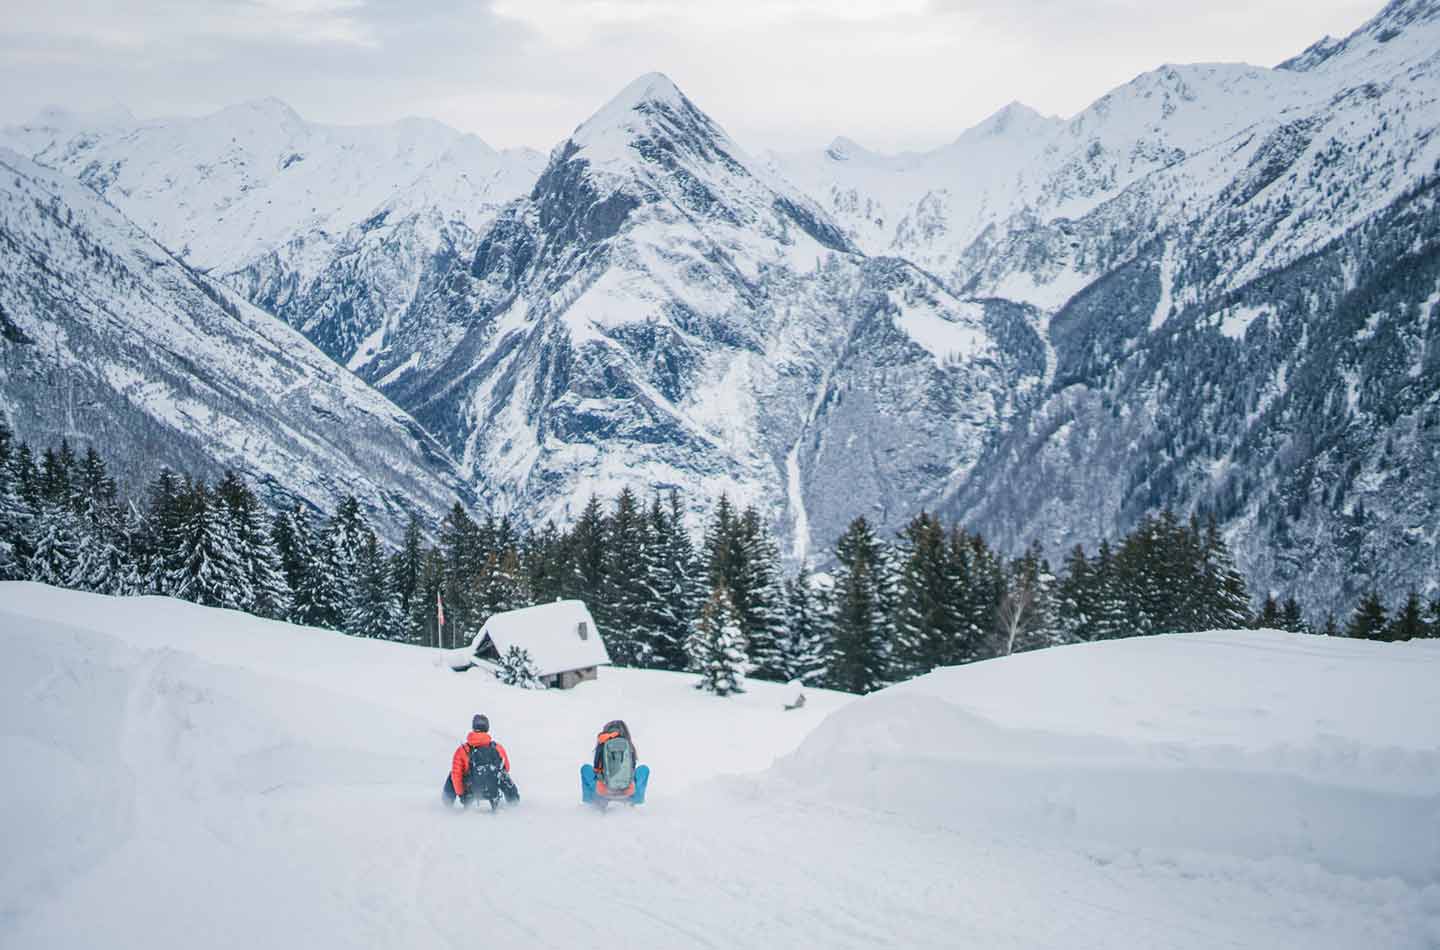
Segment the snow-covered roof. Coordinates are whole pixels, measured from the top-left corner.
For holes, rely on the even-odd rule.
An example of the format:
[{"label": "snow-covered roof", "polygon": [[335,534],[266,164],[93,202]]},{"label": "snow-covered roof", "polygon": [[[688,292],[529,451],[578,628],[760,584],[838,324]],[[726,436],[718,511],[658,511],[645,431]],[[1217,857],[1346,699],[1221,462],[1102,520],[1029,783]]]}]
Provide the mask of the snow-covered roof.
[{"label": "snow-covered roof", "polygon": [[528,652],[539,675],[546,676],[611,663],[610,658],[599,632],[585,604],[577,600],[563,600],[493,615],[472,642],[472,649],[477,649],[487,636],[502,656],[512,645],[518,645]]}]

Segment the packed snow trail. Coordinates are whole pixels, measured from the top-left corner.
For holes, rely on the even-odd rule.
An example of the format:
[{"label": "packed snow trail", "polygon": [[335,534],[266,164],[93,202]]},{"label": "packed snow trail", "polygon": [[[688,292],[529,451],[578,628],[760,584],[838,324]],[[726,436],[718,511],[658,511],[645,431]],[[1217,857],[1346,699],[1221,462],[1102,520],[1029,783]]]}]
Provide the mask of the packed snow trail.
[{"label": "packed snow trail", "polygon": [[[1440,933],[1440,785],[1439,644],[1364,644],[1249,632],[1093,644],[947,671],[861,701],[813,690],[803,711],[781,712],[793,691],[763,684],[725,701],[695,692],[692,677],[611,669],[573,691],[528,693],[437,665],[435,652],[293,627],[155,598],[119,600],[6,583],[0,586],[0,734],[7,774],[0,791],[0,946],[35,947],[473,946],[477,927],[491,946],[836,947],[1436,947]],[[523,804],[497,816],[445,811],[437,801],[449,757],[475,711],[486,711],[511,754]],[[599,726],[622,715],[654,773],[649,804],[597,814],[578,804],[578,769]],[[1222,786],[1231,797],[1207,804],[1206,792]]]}]

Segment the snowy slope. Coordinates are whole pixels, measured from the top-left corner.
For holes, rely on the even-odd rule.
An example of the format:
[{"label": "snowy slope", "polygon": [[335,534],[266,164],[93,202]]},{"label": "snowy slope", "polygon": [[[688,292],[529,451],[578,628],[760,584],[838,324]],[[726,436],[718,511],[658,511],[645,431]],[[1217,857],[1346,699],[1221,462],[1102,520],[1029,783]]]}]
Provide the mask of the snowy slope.
[{"label": "snowy slope", "polygon": [[326,126],[305,121],[282,101],[266,99],[243,103],[203,117],[138,121],[123,115],[76,116],[54,111],[0,133],[0,144],[75,176],[104,196],[188,264],[225,279],[261,305],[285,318],[343,364],[377,350],[389,324],[413,299],[420,269],[436,254],[472,241],[501,205],[527,190],[543,165],[543,155],[527,149],[497,151],[478,138],[426,119],[408,119],[382,126]]},{"label": "snowy slope", "polygon": [[5,369],[0,375],[0,405],[20,437],[48,447],[67,437],[75,445],[96,444],[133,491],[165,465],[212,478],[227,466],[245,475],[274,504],[296,499],[330,512],[350,492],[358,496],[388,536],[398,537],[412,510],[429,520],[458,500],[473,497],[446,453],[413,419],[319,352],[299,334],[227,289],[181,264],[114,208],[78,182],[0,149],[0,347]]},{"label": "snowy slope", "polygon": [[[0,789],[0,941],[12,946],[77,946],[112,946],[235,945],[411,946],[470,942],[482,907],[487,942],[503,946],[572,946],[621,939],[635,946],[1212,947],[1430,948],[1439,938],[1440,709],[1432,689],[1440,654],[1431,644],[1350,643],[1259,632],[1204,634],[1066,648],[942,672],[860,701],[814,691],[803,711],[781,712],[789,690],[761,686],[724,701],[695,692],[685,675],[609,670],[571,692],[526,693],[436,663],[434,651],[352,639],[154,598],[123,601],[17,583],[0,585],[0,740],[8,770]],[[511,753],[523,804],[495,818],[447,813],[437,801],[449,755],[475,710],[485,710]],[[655,777],[645,810],[596,816],[579,807],[576,773],[601,722],[623,715]]]}]

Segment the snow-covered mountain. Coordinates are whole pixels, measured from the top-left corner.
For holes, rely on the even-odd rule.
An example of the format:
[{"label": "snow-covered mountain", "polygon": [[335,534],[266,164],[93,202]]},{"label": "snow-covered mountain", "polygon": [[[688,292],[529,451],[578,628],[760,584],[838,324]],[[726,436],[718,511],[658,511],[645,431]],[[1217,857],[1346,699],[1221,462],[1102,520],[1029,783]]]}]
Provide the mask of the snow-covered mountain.
[{"label": "snow-covered mountain", "polygon": [[1440,12],[1438,0],[1395,0],[1347,39],[1323,41],[1275,68],[1219,64],[1163,67],[1135,78],[1066,120],[1013,104],[934,152],[881,156],[843,138],[817,153],[752,156],[663,76],[641,77],[550,153],[494,153],[477,140],[421,121],[362,131],[309,126],[276,102],[253,103],[204,119],[143,124],[125,115],[43,118],[4,139],[92,184],[171,246],[286,320],[395,401],[449,449],[487,502],[527,519],[566,518],[592,489],[606,495],[624,483],[684,487],[697,511],[725,492],[764,505],[793,555],[830,542],[850,516],[865,512],[887,529],[923,507],[944,507],[1011,549],[1038,539],[1053,553],[1124,531],[1158,506],[1218,515],[1248,574],[1313,609],[1348,609],[1361,587],[1436,589],[1440,575],[1440,450],[1436,444],[1440,284],[1433,189],[1440,166]]},{"label": "snow-covered mountain", "polygon": [[1078,219],[1036,225],[966,253],[986,267],[970,280],[1008,286],[1039,285],[1045,273],[1093,269],[1099,277],[1057,309],[1047,328],[1058,371],[1048,394],[994,449],[952,501],[965,518],[1006,538],[1041,537],[1053,550],[1119,530],[1161,504],[1219,514],[1245,568],[1266,587],[1297,595],[1317,608],[1346,610],[1365,588],[1434,590],[1440,575],[1440,443],[1440,323],[1432,313],[1440,297],[1440,219],[1434,191],[1440,166],[1440,5],[1402,0],[1321,57],[1312,52],[1273,72],[1279,109],[1227,138],[1148,176]]},{"label": "snow-covered mountain", "polygon": [[530,188],[545,158],[528,149],[502,151],[432,120],[412,119],[371,127],[328,126],[306,122],[283,102],[265,98],[197,118],[138,121],[122,112],[83,117],[51,111],[26,125],[4,129],[0,142],[42,163],[69,172],[107,198],[186,263],[221,279],[302,331],[335,360],[358,368],[379,349],[395,315],[403,312],[414,296],[420,271],[436,256],[470,253],[478,233],[505,203]]},{"label": "snow-covered mountain", "polygon": [[98,444],[133,488],[166,464],[209,476],[228,466],[248,476],[273,503],[296,498],[329,512],[350,492],[361,498],[382,530],[397,538],[411,510],[430,518],[456,500],[474,499],[445,450],[405,413],[318,351],[297,332],[250,304],[233,291],[182,264],[95,192],[76,181],[0,149],[0,406],[20,436],[47,447],[66,437],[78,444]]},{"label": "snow-covered mountain", "polygon": [[828,541],[858,509],[897,517],[938,492],[952,473],[964,471],[1044,371],[1043,354],[1022,308],[963,300],[907,261],[861,256],[821,210],[763,168],[665,77],[654,73],[635,81],[556,148],[530,196],[504,209],[469,261],[445,261],[384,352],[363,369],[366,376],[452,446],[499,504],[537,517],[574,515],[591,490],[609,494],[625,484],[683,487],[697,509],[708,508],[722,490],[776,513],[801,551],[811,534]]},{"label": "snow-covered mountain", "polygon": [[[808,688],[805,707],[786,711],[796,689],[759,681],[724,699],[694,689],[692,675],[602,667],[597,680],[564,692],[507,688],[478,670],[455,674],[432,650],[292,626],[162,598],[111,598],[20,583],[0,583],[0,753],[8,769],[0,791],[0,945],[23,947],[188,947],[204,932],[218,948],[266,946],[436,947],[476,944],[476,914],[456,913],[485,892],[484,943],[500,946],[935,948],[1268,948],[1432,950],[1439,928],[1440,642],[1379,643],[1261,631],[1212,632],[1068,646],[953,668],[860,699]],[[478,710],[507,748],[522,803],[495,816],[451,812],[438,801],[451,756]],[[577,771],[602,723],[623,714],[653,778],[644,808],[595,814],[580,806]]]}]

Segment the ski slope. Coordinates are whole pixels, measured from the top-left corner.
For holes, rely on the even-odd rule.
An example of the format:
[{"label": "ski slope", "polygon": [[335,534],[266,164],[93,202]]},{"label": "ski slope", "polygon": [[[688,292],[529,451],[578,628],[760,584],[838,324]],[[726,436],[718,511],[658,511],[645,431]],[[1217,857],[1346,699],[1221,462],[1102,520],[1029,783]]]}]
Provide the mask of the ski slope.
[{"label": "ski slope", "polygon": [[[529,693],[444,667],[436,651],[343,637],[156,598],[121,600],[9,582],[0,591],[0,947],[568,947],[1179,947],[1436,948],[1440,935],[1440,642],[1378,645],[1266,632],[1225,632],[1075,646],[939,672],[862,700],[812,690],[802,711],[782,712],[795,690],[763,684],[728,700],[697,693],[688,676],[610,669],[573,691]],[[448,759],[474,711],[485,711],[511,754],[523,804],[499,816],[448,813],[437,802]],[[647,806],[598,816],[579,806],[576,772],[599,725],[624,716],[654,774]]]}]

